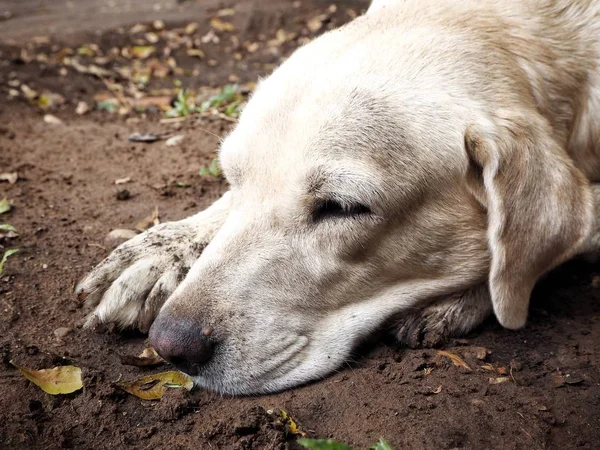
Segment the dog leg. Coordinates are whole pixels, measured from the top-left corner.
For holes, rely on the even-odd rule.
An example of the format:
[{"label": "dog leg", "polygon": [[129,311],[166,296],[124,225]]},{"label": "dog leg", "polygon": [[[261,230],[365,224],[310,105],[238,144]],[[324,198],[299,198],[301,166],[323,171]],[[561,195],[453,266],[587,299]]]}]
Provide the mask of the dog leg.
[{"label": "dog leg", "polygon": [[94,268],[76,288],[77,297],[95,310],[86,318],[85,327],[92,327],[100,323],[113,323],[122,328],[137,328],[144,332],[147,331],[163,304],[183,279],[192,265],[222,225],[229,211],[230,193],[226,194],[206,210],[184,220],[160,224],[120,245],[103,261]]},{"label": "dog leg", "polygon": [[460,336],[469,332],[483,322],[493,311],[487,284],[481,284],[467,290],[437,301],[421,310],[403,317],[392,326],[398,341],[414,348],[420,346],[430,347],[440,343],[451,336]]}]

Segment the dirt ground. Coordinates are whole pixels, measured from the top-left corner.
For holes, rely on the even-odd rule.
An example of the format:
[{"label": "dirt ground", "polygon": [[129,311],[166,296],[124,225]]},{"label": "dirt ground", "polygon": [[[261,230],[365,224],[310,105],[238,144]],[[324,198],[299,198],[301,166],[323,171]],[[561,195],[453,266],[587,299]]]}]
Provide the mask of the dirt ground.
[{"label": "dirt ground", "polygon": [[[470,336],[449,342],[442,348],[462,356],[470,369],[455,366],[435,349],[407,349],[384,337],[366,346],[356,360],[325,380],[276,395],[239,398],[223,397],[209,392],[172,390],[160,401],[143,401],[116,388],[114,382],[162,370],[167,366],[147,369],[121,365],[120,355],[137,354],[144,346],[144,336],[135,333],[93,332],[80,329],[85,311],[72,295],[75,283],[110,251],[104,237],[115,228],[132,228],[158,206],[161,221],[177,220],[206,207],[226,189],[223,180],[197,173],[213,159],[219,136],[232,127],[236,117],[220,109],[168,121],[162,120],[180,86],[187,87],[201,102],[223,86],[236,81],[242,100],[255,81],[305,40],[349,20],[367,4],[363,1],[338,2],[336,8],[317,0],[226,3],[219,1],[105,2],[98,0],[72,2],[6,1],[0,5],[0,173],[18,172],[17,183],[0,182],[0,199],[6,195],[14,207],[0,221],[15,226],[20,236],[0,238],[0,247],[21,249],[9,258],[0,285],[0,449],[198,448],[267,449],[299,448],[295,438],[276,416],[280,408],[288,412],[310,437],[335,438],[364,449],[383,437],[396,449],[600,449],[600,279],[597,265],[575,261],[557,270],[536,288],[529,324],[521,331],[505,331],[492,319]],[[37,369],[72,364],[82,367],[85,389],[69,395],[50,396],[22,377],[9,361]],[[153,143],[132,143],[127,138],[134,132],[150,132],[162,138],[183,134],[181,143],[168,147],[163,139]],[[154,69],[145,71],[155,56],[131,55],[134,46],[156,46]],[[130,177],[129,183],[115,186],[115,180]]]}]

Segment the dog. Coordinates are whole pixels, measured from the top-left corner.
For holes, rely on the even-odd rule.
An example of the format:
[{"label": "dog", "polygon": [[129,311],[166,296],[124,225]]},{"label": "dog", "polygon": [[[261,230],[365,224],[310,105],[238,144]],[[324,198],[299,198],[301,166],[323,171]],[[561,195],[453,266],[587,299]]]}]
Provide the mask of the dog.
[{"label": "dog", "polygon": [[600,245],[600,70],[600,0],[459,1],[453,0],[376,0],[363,16],[306,44],[259,84],[234,130],[223,140],[218,159],[231,189],[209,208],[185,220],[161,224],[121,245],[78,285],[76,294],[94,308],[85,324],[109,323],[149,331],[150,342],[162,357],[193,377],[197,386],[233,395],[281,391],[325,376],[345,362],[356,345],[377,330],[391,328],[401,341],[412,343],[426,336],[445,337],[469,332],[493,312],[500,324],[513,330],[525,326],[531,290],[538,279],[553,268],[578,254],[594,254]]}]

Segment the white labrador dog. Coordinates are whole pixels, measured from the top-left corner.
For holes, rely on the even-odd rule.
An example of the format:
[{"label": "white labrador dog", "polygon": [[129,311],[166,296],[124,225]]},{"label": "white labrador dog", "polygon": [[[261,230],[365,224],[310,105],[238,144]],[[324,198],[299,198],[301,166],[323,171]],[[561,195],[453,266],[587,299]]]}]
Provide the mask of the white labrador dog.
[{"label": "white labrador dog", "polygon": [[224,393],[243,394],[278,391],[327,375],[345,361],[356,344],[378,328],[394,326],[400,340],[412,341],[430,333],[441,336],[468,332],[493,311],[501,324],[513,329],[525,325],[530,294],[539,276],[576,254],[595,251],[600,240],[596,213],[600,200],[600,158],[600,0],[459,1],[455,0],[374,1],[367,14],[299,49],[268,78],[260,83],[234,131],[221,143],[220,162],[231,188],[213,207],[187,219],[158,226],[122,245],[88,275],[77,290],[95,308],[87,323],[108,322],[150,331],[150,341],[162,356],[195,377],[197,385]]}]

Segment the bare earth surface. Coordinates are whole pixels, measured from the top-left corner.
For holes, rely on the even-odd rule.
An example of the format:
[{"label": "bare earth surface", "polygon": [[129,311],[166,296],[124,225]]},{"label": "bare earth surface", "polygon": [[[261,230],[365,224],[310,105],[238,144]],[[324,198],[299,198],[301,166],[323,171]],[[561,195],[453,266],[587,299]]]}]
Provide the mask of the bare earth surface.
[{"label": "bare earth surface", "polygon": [[[174,95],[176,78],[205,100],[219,87],[237,81],[242,91],[305,40],[346,21],[366,6],[364,2],[339,2],[335,10],[326,2],[313,1],[242,2],[236,5],[215,1],[32,1],[2,1],[0,11],[0,172],[18,172],[17,183],[0,182],[0,199],[5,196],[13,203],[12,211],[0,216],[0,222],[13,224],[21,236],[0,239],[0,248],[19,248],[0,277],[0,449],[106,448],[239,449],[298,448],[295,438],[272,411],[286,410],[310,437],[332,437],[364,449],[383,437],[396,449],[595,449],[600,447],[600,284],[597,265],[575,261],[554,272],[536,289],[530,321],[524,331],[510,332],[491,320],[471,336],[446,343],[443,349],[460,355],[471,370],[456,366],[436,349],[407,349],[384,338],[369,343],[353,362],[325,380],[276,395],[240,398],[221,397],[211,392],[171,390],[159,401],[144,401],[118,390],[113,382],[167,369],[122,366],[119,355],[138,355],[146,337],[135,333],[91,332],[80,329],[86,312],[72,295],[75,283],[110,251],[104,239],[112,228],[133,228],[157,206],[162,221],[177,220],[206,207],[225,190],[224,181],[197,173],[212,160],[219,138],[236,119],[219,113],[196,114],[181,121],[161,123],[166,105],[154,97]],[[85,389],[69,395],[50,396],[22,377],[9,361],[37,369],[72,364],[82,367]],[[134,73],[115,74],[118,67],[133,66],[136,58],[120,49],[146,44],[155,19],[164,19],[166,29],[186,37],[165,54],[160,32],[158,65],[149,80],[136,79],[150,59],[140,57]],[[177,134],[185,136],[179,145],[128,142],[132,132],[149,132],[166,137]],[[64,57],[107,69],[105,74],[84,73]],[[234,25],[232,32],[210,19],[220,15],[220,20]],[[132,97],[155,99],[132,108]],[[46,113],[61,119],[61,125],[44,122]],[[74,112],[81,101],[90,108],[84,115]],[[114,180],[130,176],[131,182],[117,186]],[[70,328],[66,335],[57,338],[55,329]],[[138,22],[148,26],[144,29],[130,30]],[[105,106],[116,101],[118,111]],[[173,57],[176,67],[164,62]],[[199,25],[184,30],[191,21]]]}]

